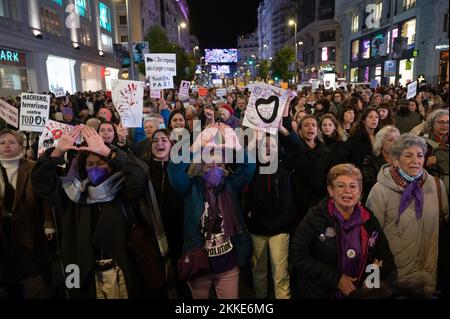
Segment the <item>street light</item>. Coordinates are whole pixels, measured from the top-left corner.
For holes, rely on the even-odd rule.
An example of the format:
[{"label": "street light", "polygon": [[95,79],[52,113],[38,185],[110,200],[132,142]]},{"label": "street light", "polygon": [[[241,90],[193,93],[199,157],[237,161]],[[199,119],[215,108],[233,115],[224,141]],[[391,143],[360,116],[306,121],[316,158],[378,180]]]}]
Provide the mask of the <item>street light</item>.
[{"label": "street light", "polygon": [[294,26],[294,39],[295,57],[295,79],[297,82],[297,22],[292,19],[288,21],[290,26]]},{"label": "street light", "polygon": [[[266,44],[263,45],[263,51],[265,52],[263,52],[265,59],[267,59],[268,53],[268,45]],[[267,55],[266,52],[266,47],[267,49]]]},{"label": "street light", "polygon": [[182,28],[183,29],[187,27],[185,26],[187,26],[185,22],[181,22],[178,26],[178,43],[181,47],[180,33]]}]

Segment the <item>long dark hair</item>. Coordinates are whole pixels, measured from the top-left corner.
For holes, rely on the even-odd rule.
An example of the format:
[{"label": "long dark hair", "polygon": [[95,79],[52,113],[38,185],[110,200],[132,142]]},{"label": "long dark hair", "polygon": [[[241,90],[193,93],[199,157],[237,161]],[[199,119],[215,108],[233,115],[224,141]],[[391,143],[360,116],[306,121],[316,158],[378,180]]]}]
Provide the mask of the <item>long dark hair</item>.
[{"label": "long dark hair", "polygon": [[114,137],[111,143],[111,145],[117,145],[118,139],[117,131],[115,126],[113,122],[103,120],[98,127],[97,132],[98,134],[102,125],[106,125],[107,124],[112,126],[114,133]]},{"label": "long dark hair", "polygon": [[187,125],[188,125],[186,117],[185,112],[179,109],[177,110],[173,110],[170,114],[168,121],[168,126],[170,129],[171,130],[173,129],[171,125],[171,121],[173,117],[177,114],[181,114],[183,117],[185,121],[185,128],[188,129]]},{"label": "long dark hair", "polygon": [[[360,134],[364,135],[365,136],[370,140],[368,132],[365,126],[364,122],[368,116],[371,112],[375,112],[378,116],[379,117],[378,113],[376,109],[372,107],[370,107],[363,110],[360,117],[357,122],[355,126],[351,129],[350,133],[350,137]],[[378,120],[378,123],[374,133],[375,134],[379,131],[380,127],[380,120]]]}]

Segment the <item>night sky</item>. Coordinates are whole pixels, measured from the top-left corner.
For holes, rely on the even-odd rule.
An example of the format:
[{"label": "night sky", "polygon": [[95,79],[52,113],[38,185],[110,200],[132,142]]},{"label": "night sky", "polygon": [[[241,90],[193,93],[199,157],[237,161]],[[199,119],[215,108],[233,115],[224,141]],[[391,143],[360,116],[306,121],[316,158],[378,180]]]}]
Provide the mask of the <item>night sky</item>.
[{"label": "night sky", "polygon": [[257,27],[257,8],[261,0],[187,0],[190,12],[190,26],[191,34],[196,35],[199,41],[201,49],[210,48],[236,48],[237,44],[237,35],[241,35],[253,32]]}]

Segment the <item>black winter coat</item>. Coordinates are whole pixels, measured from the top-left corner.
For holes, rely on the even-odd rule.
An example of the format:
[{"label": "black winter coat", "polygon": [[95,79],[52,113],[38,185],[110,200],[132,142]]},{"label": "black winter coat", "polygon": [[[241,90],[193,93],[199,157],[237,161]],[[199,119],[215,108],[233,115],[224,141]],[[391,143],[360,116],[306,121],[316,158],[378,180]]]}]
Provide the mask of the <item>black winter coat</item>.
[{"label": "black winter coat", "polygon": [[314,206],[327,195],[326,182],[328,172],[334,164],[335,161],[333,153],[323,144],[318,142],[315,148],[311,148],[302,140],[305,150],[297,166],[294,171],[293,180],[293,187],[294,195],[297,211],[297,225],[306,214],[310,208]]},{"label": "black winter coat", "polygon": [[[337,237],[339,237],[340,229],[337,225],[337,220],[328,213],[328,197],[315,207],[311,208],[305,218],[297,229],[291,241],[289,268],[295,279],[292,289],[296,298],[309,299],[329,299],[335,296],[341,273],[339,269],[339,254]],[[375,230],[379,234],[374,246],[367,245],[367,254],[361,275],[356,284],[357,289],[363,285],[365,278],[371,273],[363,273],[366,266],[373,263],[377,259],[383,262],[380,271],[381,282],[391,276],[395,276],[395,266],[393,257],[387,240],[381,227],[371,211],[365,210],[371,216],[361,227],[371,236]],[[322,241],[318,238],[329,226],[336,230],[336,237],[326,237],[326,241]]]},{"label": "black winter coat", "polygon": [[284,151],[279,156],[278,170],[273,174],[260,174],[259,169],[259,165],[249,186],[248,201],[248,206],[246,210],[249,216],[248,223],[248,228],[251,233],[259,235],[271,236],[290,231],[296,218],[296,210],[292,192],[291,175],[293,170],[297,165],[303,151],[303,146],[300,142],[297,134],[293,132],[287,137],[279,135],[279,140],[283,147]]},{"label": "black winter coat", "polygon": [[366,156],[373,154],[372,145],[369,136],[360,132],[358,132],[351,136],[350,136],[348,140],[340,146],[337,149],[339,161],[343,163],[352,163],[360,169],[362,168],[363,161]]}]

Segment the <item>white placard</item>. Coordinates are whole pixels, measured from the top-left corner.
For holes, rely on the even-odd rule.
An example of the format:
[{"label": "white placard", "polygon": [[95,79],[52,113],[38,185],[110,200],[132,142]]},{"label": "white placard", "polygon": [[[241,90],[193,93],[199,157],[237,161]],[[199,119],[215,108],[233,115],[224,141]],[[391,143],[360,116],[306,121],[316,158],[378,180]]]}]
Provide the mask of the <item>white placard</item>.
[{"label": "white placard", "polygon": [[150,86],[150,90],[170,89],[174,87],[173,80],[173,76],[171,75],[151,75],[149,76]]},{"label": "white placard", "polygon": [[7,103],[0,99],[0,117],[4,119],[7,123],[17,128],[19,127],[19,110],[15,107]]},{"label": "white placard", "polygon": [[39,132],[43,131],[47,122],[49,118],[50,102],[50,95],[34,94],[26,93],[22,93],[21,98],[21,106],[19,124],[19,129],[22,131]]},{"label": "white placard", "polygon": [[[73,126],[55,121],[49,119],[42,133],[39,138],[38,147],[38,158],[48,149],[57,146],[59,140],[63,134],[69,134],[73,128]],[[82,140],[81,135],[76,142],[76,144],[80,144]]]},{"label": "white placard", "polygon": [[407,92],[406,99],[414,98],[416,96],[417,92],[417,81],[415,81],[408,84],[407,88]]},{"label": "white placard", "polygon": [[143,107],[143,102],[144,82],[121,80],[111,80],[112,92],[112,100],[115,107],[121,118],[121,125],[128,128],[138,127],[142,127]]},{"label": "white placard", "polygon": [[179,91],[179,95],[188,96],[189,96],[189,92],[190,82],[188,81],[182,80],[180,86]]},{"label": "white placard", "polygon": [[159,99],[161,98],[161,90],[150,90],[150,98]]},{"label": "white placard", "polygon": [[53,92],[54,93],[56,98],[63,97],[65,96],[65,93],[64,88],[60,87],[56,88]]},{"label": "white placard", "polygon": [[277,87],[263,83],[257,82],[250,96],[243,122],[243,125],[249,127],[271,133],[271,134],[275,134],[278,128],[287,99],[290,93],[286,90],[283,90]]},{"label": "white placard", "polygon": [[153,53],[149,54],[145,54],[145,59],[146,79],[151,75],[162,75],[160,74],[176,76],[176,54],[158,53]]},{"label": "white placard", "polygon": [[227,95],[227,89],[225,88],[218,88],[220,89],[216,89],[216,95],[218,98],[222,98],[222,97]]},{"label": "white placard", "polygon": [[250,93],[251,92],[252,92],[254,88],[255,84],[251,83],[253,84],[248,84],[247,87]]}]

